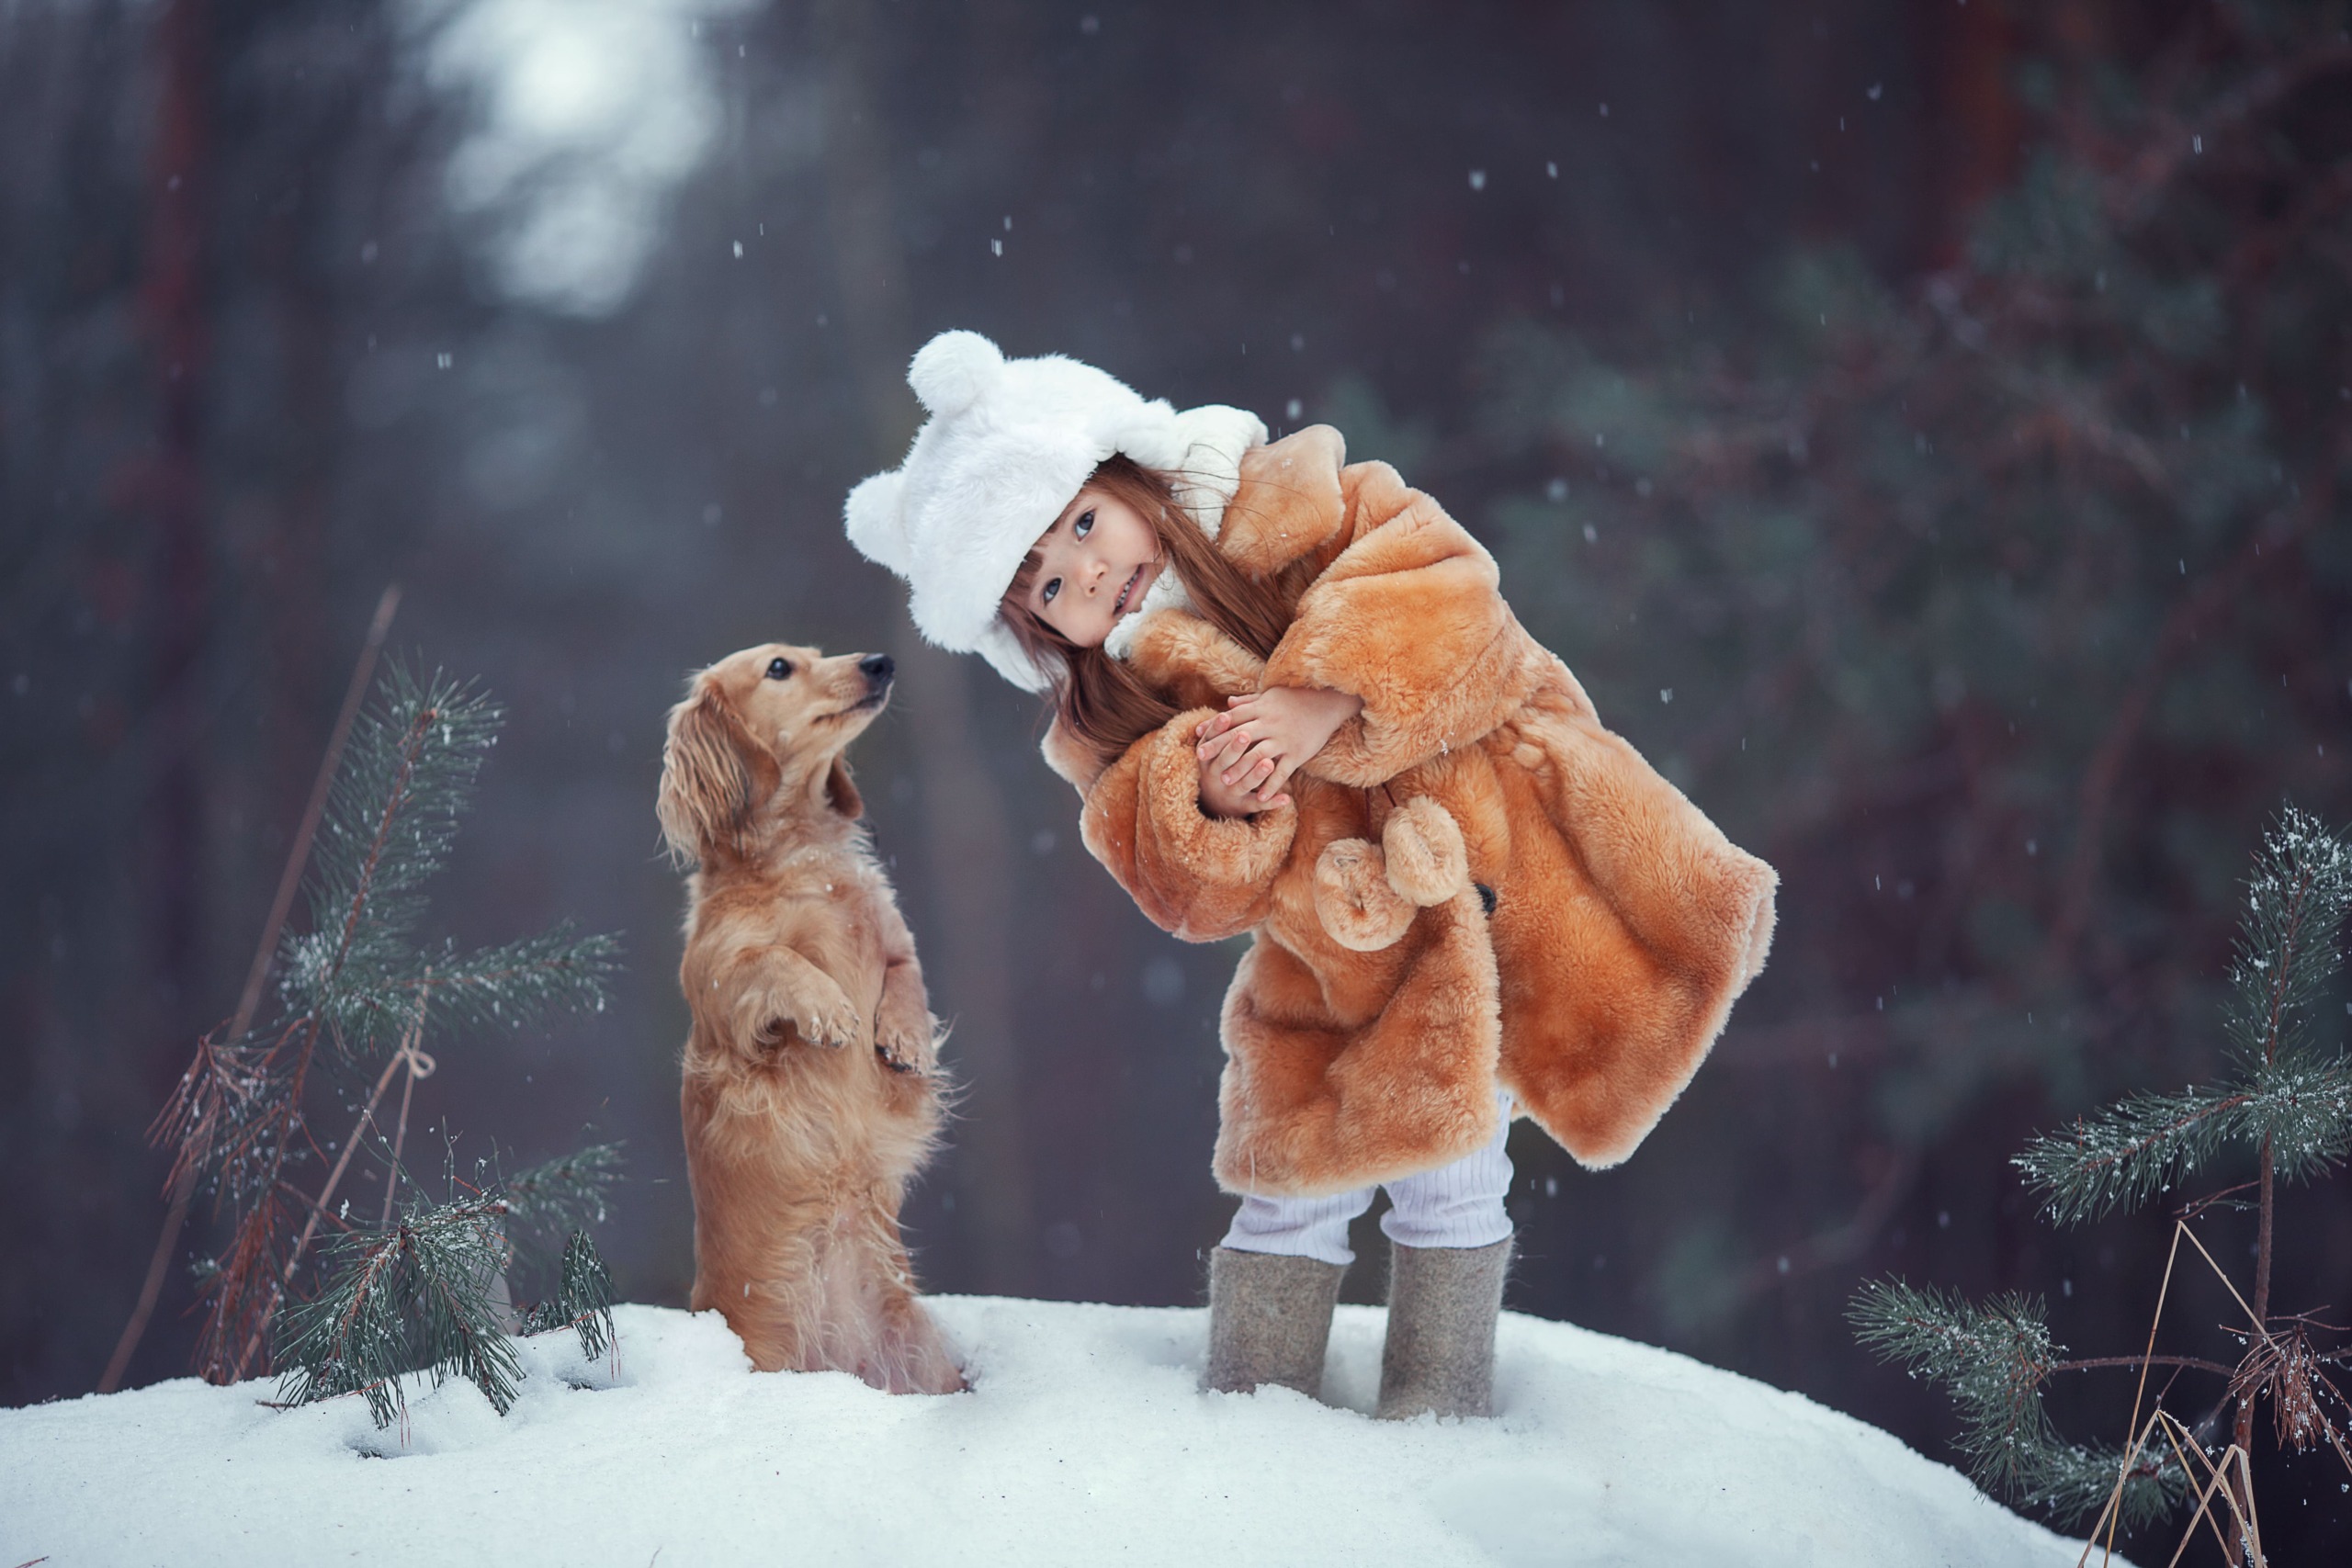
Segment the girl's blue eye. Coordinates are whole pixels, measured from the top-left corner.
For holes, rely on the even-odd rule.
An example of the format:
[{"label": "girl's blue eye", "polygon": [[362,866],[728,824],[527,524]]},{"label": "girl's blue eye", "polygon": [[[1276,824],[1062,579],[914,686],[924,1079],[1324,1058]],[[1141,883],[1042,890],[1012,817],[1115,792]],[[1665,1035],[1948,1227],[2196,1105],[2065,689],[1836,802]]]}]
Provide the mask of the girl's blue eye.
[{"label": "girl's blue eye", "polygon": [[1090,510],[1081,513],[1073,525],[1073,536],[1081,539],[1087,536],[1094,524],[1094,512]]},{"label": "girl's blue eye", "polygon": [[1041,603],[1050,603],[1055,598],[1061,584],[1061,580],[1055,579],[1048,581],[1041,591]]}]

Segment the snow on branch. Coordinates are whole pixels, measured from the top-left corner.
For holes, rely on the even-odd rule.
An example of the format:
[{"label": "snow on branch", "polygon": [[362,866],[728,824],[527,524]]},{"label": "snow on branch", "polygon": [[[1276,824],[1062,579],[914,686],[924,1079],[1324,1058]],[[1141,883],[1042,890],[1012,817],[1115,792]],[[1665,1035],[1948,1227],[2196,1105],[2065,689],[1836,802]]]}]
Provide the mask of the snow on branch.
[{"label": "snow on branch", "polygon": [[584,1230],[572,1228],[564,1241],[552,1295],[514,1320],[500,1287],[536,1235],[604,1217],[606,1190],[617,1172],[617,1149],[596,1145],[437,1204],[412,1204],[392,1225],[348,1229],[325,1245],[322,1265],[327,1282],[315,1297],[289,1307],[279,1318],[276,1360],[282,1370],[284,1403],[296,1405],[354,1393],[363,1395],[379,1429],[405,1414],[404,1379],[422,1373],[435,1386],[454,1376],[471,1382],[501,1416],[513,1405],[523,1373],[509,1332],[574,1328],[586,1356],[599,1357],[611,1346],[611,1283],[605,1266]]},{"label": "snow on branch", "polygon": [[2352,1152],[2352,1062],[2316,1042],[2310,1025],[2341,963],[2335,938],[2352,907],[2352,848],[2308,815],[2289,805],[2267,837],[2250,878],[2224,1015],[2227,1058],[2235,1070],[2222,1085],[2134,1095],[2081,1119],[2064,1132],[2036,1137],[2014,1161],[2059,1224],[2076,1224],[2140,1206],[2205,1167],[2233,1155],[2272,1161],[2278,1177],[2309,1180]]},{"label": "snow on branch", "polygon": [[[409,1101],[403,1089],[398,1125],[389,1136],[375,1116],[392,1078],[405,1066],[410,1086],[432,1069],[422,1042],[462,1030],[528,1028],[560,1013],[603,1010],[617,964],[617,943],[562,923],[537,935],[467,953],[449,942],[423,946],[413,936],[427,912],[425,884],[447,863],[482,764],[497,739],[503,711],[475,685],[438,671],[422,679],[395,665],[352,730],[334,775],[306,883],[310,925],[278,943],[277,1016],[237,1039],[204,1038],[152,1134],[175,1147],[174,1180],[210,1193],[228,1219],[228,1246],[198,1265],[206,1317],[197,1358],[200,1372],[215,1382],[241,1379],[274,1337],[301,1359],[303,1397],[367,1390],[381,1419],[384,1370],[453,1367],[488,1391],[505,1387],[514,1358],[496,1340],[492,1285],[503,1277],[507,1218],[573,1229],[602,1218],[611,1151],[595,1149],[519,1175],[496,1196],[411,1208],[396,1225],[390,1222],[405,1175],[398,1156]],[[334,1195],[354,1155],[365,1147],[387,1168],[382,1226],[356,1230]],[[566,1253],[563,1318],[594,1337],[590,1323],[609,1293],[585,1236]],[[348,1134],[322,1142],[310,1117],[329,1087],[359,1111]],[[305,1260],[322,1230],[334,1289],[306,1302]],[[333,1154],[324,1179],[298,1180],[300,1171]],[[278,1317],[291,1298],[299,1331]]]}]

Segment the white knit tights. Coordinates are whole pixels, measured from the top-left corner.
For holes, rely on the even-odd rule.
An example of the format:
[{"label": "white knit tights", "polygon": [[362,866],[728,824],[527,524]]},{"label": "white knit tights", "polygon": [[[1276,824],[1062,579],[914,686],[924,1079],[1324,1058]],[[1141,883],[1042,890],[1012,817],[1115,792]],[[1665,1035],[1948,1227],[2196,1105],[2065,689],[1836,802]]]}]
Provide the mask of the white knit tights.
[{"label": "white knit tights", "polygon": [[[1392,1206],[1379,1222],[1391,1242],[1417,1247],[1476,1248],[1499,1242],[1513,1233],[1504,1204],[1513,1170],[1505,1148],[1511,1106],[1508,1095],[1498,1095],[1502,1123],[1488,1145],[1445,1166],[1385,1183]],[[1347,1240],[1350,1223],[1371,1206],[1376,1188],[1317,1198],[1245,1196],[1222,1245],[1230,1249],[1309,1258],[1343,1267],[1354,1259]]]}]

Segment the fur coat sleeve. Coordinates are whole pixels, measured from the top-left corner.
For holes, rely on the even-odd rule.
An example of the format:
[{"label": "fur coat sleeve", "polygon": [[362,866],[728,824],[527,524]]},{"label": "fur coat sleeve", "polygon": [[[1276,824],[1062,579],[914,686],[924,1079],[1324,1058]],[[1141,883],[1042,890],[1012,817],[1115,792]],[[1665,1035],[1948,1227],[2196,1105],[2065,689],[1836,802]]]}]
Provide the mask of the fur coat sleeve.
[{"label": "fur coat sleeve", "polygon": [[1057,728],[1048,732],[1045,749],[1050,763],[1080,788],[1084,799],[1080,839],[1152,921],[1182,940],[1204,942],[1223,940],[1256,928],[1268,915],[1275,875],[1289,856],[1296,813],[1287,807],[1240,819],[1213,818],[1199,807],[1197,761],[1191,737],[1212,711],[1204,707],[1181,715],[1132,745],[1125,754],[1097,774],[1083,751]]},{"label": "fur coat sleeve", "polygon": [[1341,784],[1370,788],[1492,731],[1525,696],[1532,682],[1525,638],[1499,592],[1498,571],[1491,555],[1428,496],[1407,486],[1386,464],[1370,463],[1335,470],[1339,484],[1337,525],[1322,547],[1330,556],[1298,601],[1294,624],[1267,662],[1262,685],[1328,688],[1356,695],[1364,705],[1309,765],[1311,772]]}]

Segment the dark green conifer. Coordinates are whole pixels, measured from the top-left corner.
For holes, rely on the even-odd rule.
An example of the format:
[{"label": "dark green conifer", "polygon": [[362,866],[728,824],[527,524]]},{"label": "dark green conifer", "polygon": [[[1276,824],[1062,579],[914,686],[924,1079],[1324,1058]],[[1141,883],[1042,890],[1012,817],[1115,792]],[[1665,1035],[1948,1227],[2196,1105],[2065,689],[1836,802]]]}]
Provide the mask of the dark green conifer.
[{"label": "dark green conifer", "polygon": [[[279,1315],[277,1357],[290,1404],[358,1392],[380,1428],[405,1413],[404,1378],[425,1373],[435,1385],[453,1375],[473,1382],[502,1416],[512,1406],[523,1373],[509,1335],[573,1328],[587,1357],[602,1356],[611,1344],[611,1280],[584,1227],[605,1218],[605,1193],[617,1168],[617,1151],[609,1145],[594,1146],[434,1203],[413,1201],[387,1226],[355,1226],[325,1244],[322,1264],[325,1288]],[[566,1232],[553,1293],[516,1319],[503,1312],[500,1282],[511,1277],[520,1250]]]},{"label": "dark green conifer", "polygon": [[2125,1529],[2165,1516],[2181,1500],[2186,1477],[2168,1445],[2151,1441],[2131,1454],[2073,1443],[2058,1436],[2042,1405],[2045,1384],[2058,1371],[2154,1366],[2212,1374],[2227,1380],[2205,1412],[2183,1416],[2182,1428],[2217,1431],[2219,1416],[2235,1405],[2229,1442],[2250,1453],[2256,1407],[2271,1405],[2281,1442],[2299,1450],[2326,1441],[2344,1455],[2349,1405],[2326,1372],[2344,1354],[2315,1348],[2309,1321],[2269,1313],[2276,1182],[2318,1177],[2352,1151],[2352,1059],[2312,1027],[2341,961],[2337,936],[2352,908],[2352,844],[2290,806],[2267,838],[2251,875],[2223,1017],[2226,1067],[2218,1082],[2131,1096],[2031,1142],[2015,1162],[2053,1224],[2071,1224],[2137,1209],[2201,1176],[2253,1179],[2178,1204],[2185,1220],[2221,1206],[2253,1207],[2257,1218],[2255,1273],[2236,1363],[2165,1354],[2072,1359],[2051,1337],[2042,1302],[2011,1293],[1982,1305],[1896,1280],[1866,1285],[1849,1311],[1860,1339],[1876,1352],[1946,1386],[1962,1422],[1958,1445],[1980,1483],[2069,1522],[2098,1514],[2115,1495]]},{"label": "dark green conifer", "polygon": [[[455,1368],[504,1408],[514,1361],[498,1329],[493,1303],[515,1234],[577,1225],[600,1213],[614,1157],[600,1147],[432,1205],[413,1200],[394,1217],[407,1100],[393,1129],[381,1125],[377,1111],[396,1074],[424,1075],[423,1043],[465,1029],[528,1027],[557,1012],[603,1009],[616,964],[616,942],[560,925],[542,934],[473,952],[420,940],[427,881],[446,862],[481,767],[496,740],[503,712],[482,691],[438,672],[423,682],[396,666],[353,731],[336,773],[307,884],[310,927],[280,942],[276,1017],[238,1039],[204,1038],[154,1131],[176,1149],[174,1179],[189,1171],[228,1221],[227,1245],[198,1267],[205,1286],[198,1368],[209,1381],[230,1382],[265,1366],[272,1337],[295,1365],[296,1399],[365,1388],[380,1421],[399,1402],[393,1373]],[[592,1245],[576,1230],[553,1299],[588,1344],[605,1335],[608,1291]],[[364,1151],[387,1168],[382,1223],[371,1228],[335,1196],[354,1156]],[[347,1136],[321,1143],[312,1118],[336,1098],[356,1120]],[[329,1291],[315,1291],[322,1262],[310,1245],[323,1228]],[[348,1323],[331,1322],[330,1302],[348,1310]]]}]

